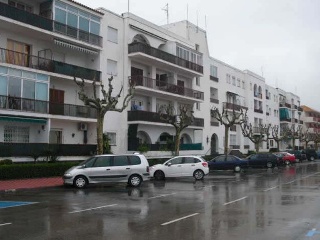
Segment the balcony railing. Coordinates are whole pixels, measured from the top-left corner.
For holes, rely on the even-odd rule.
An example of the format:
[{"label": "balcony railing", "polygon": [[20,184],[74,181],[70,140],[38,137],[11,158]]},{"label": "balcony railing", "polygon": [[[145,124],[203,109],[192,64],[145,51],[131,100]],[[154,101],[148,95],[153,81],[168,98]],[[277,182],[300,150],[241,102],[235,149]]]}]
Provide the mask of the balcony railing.
[{"label": "balcony railing", "polygon": [[210,75],[210,80],[217,82],[219,82],[219,78],[214,76]]},{"label": "balcony railing", "polygon": [[243,109],[247,110],[248,108],[243,106],[227,102],[224,102],[223,104],[223,108],[226,109],[232,110],[239,111],[242,109]]},{"label": "balcony railing", "polygon": [[228,146],[232,149],[240,149],[240,145],[230,145]]},{"label": "balcony railing", "polygon": [[101,72],[94,70],[82,67],[53,60],[27,54],[6,49],[0,47],[0,62],[10,64],[41,70],[60,74],[67,75],[73,77],[83,78],[83,79],[100,81]]},{"label": "balcony railing", "polygon": [[[158,143],[160,144],[145,144],[147,147],[149,152],[150,151],[174,151],[174,144],[162,144]],[[183,151],[198,150],[202,150],[202,143],[192,143],[190,144],[180,144],[180,150]],[[138,151],[139,146],[139,142],[134,142],[130,141],[132,142],[128,142],[128,151]]]},{"label": "balcony railing", "polygon": [[213,103],[219,104],[219,100],[214,98],[210,98],[210,102]]},{"label": "balcony railing", "polygon": [[261,109],[254,109],[254,112],[259,113],[263,113],[263,110]]},{"label": "balcony railing", "polygon": [[102,37],[76,28],[71,27],[66,25],[41,16],[10,6],[7,4],[0,2],[0,15],[5,17],[37,27],[45,30],[52,31],[62,34],[93,45],[102,46]]},{"label": "balcony railing", "polygon": [[6,96],[0,96],[0,109],[17,110],[15,111],[32,112],[37,113],[57,115],[77,117],[86,118],[96,118],[97,114],[96,110],[87,106],[83,106],[68,104],[56,103],[45,101],[30,99],[16,97]]},{"label": "balcony railing", "polygon": [[184,87],[173,84],[167,83],[166,82],[142,76],[133,76],[129,77],[130,84],[135,84],[135,86],[143,86],[152,89],[160,90],[163,91],[180,95],[197,99],[204,100],[204,93],[199,91]]},{"label": "balcony railing", "polygon": [[[142,121],[151,122],[166,123],[168,122],[160,118],[160,114],[156,112],[140,111],[128,111],[128,121]],[[204,127],[204,119],[200,118],[194,118],[194,121],[189,125],[191,126]]]},{"label": "balcony railing", "polygon": [[210,122],[211,126],[219,127],[219,122],[216,122],[212,121]]},{"label": "balcony railing", "polygon": [[280,118],[280,121],[288,122],[292,122],[291,118]]},{"label": "balcony railing", "polygon": [[181,58],[156,48],[154,48],[150,46],[143,43],[137,42],[135,42],[128,45],[128,51],[129,55],[131,53],[140,52],[160,59],[177,65],[197,72],[202,73],[203,73],[203,66],[197,64]]}]

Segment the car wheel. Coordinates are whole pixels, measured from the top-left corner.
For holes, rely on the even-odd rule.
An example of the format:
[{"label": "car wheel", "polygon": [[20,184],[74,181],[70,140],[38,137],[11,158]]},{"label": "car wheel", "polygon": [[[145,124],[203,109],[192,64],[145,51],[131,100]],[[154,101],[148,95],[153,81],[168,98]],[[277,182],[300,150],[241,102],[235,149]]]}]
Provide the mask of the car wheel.
[{"label": "car wheel", "polygon": [[159,170],[157,170],[154,174],[155,181],[156,180],[164,180],[165,179],[165,175],[163,171]]},{"label": "car wheel", "polygon": [[290,163],[290,161],[286,160],[285,163],[287,165],[291,164]]},{"label": "car wheel", "polygon": [[234,168],[234,172],[240,172],[241,171],[241,167],[239,166],[235,166]]},{"label": "car wheel", "polygon": [[311,156],[310,159],[310,161],[314,161],[315,160],[314,156]]},{"label": "car wheel", "polygon": [[273,166],[272,162],[267,162],[267,168],[272,168]]},{"label": "car wheel", "polygon": [[73,184],[75,187],[80,189],[85,188],[88,183],[88,181],[86,177],[82,176],[77,176],[74,180]]},{"label": "car wheel", "polygon": [[195,170],[193,175],[196,180],[202,180],[204,177],[204,172],[203,171],[198,169],[199,170]]},{"label": "car wheel", "polygon": [[138,175],[133,175],[129,177],[128,184],[132,187],[136,187],[140,186],[142,182],[142,178]]}]

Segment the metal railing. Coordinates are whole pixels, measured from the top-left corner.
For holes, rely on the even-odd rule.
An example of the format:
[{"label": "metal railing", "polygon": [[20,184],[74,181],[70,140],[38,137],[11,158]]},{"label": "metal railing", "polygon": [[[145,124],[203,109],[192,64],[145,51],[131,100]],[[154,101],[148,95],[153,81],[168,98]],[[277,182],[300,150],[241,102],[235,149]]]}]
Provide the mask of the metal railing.
[{"label": "metal railing", "polygon": [[263,113],[263,110],[261,109],[254,109],[254,112],[259,113]]},{"label": "metal railing", "polygon": [[[151,122],[166,123],[168,122],[160,118],[160,114],[156,112],[154,112],[135,110],[137,111],[128,111],[128,121],[142,121]],[[189,125],[192,126],[204,127],[204,119],[200,118],[194,118],[194,121]]]},{"label": "metal railing", "polygon": [[203,73],[203,66],[197,64],[184,59],[178,57],[174,55],[161,50],[150,46],[140,42],[135,42],[128,45],[128,53],[142,52],[143,53],[163,60],[177,65],[197,72],[202,73]]},{"label": "metal railing", "polygon": [[143,86],[149,88],[163,91],[180,95],[197,99],[204,100],[204,93],[199,91],[184,87],[158,80],[142,76],[130,76],[129,79],[130,84],[135,84],[135,86]]},{"label": "metal railing", "polygon": [[94,70],[78,66],[57,61],[49,59],[39,57],[24,53],[14,51],[2,48],[0,48],[0,62],[5,63],[36,69],[65,75],[73,77],[83,78],[83,79],[100,81],[101,76],[101,72]]},{"label": "metal railing", "polygon": [[210,75],[210,80],[217,82],[219,82],[219,78],[214,76]]},{"label": "metal railing", "polygon": [[216,122],[212,121],[210,122],[211,126],[219,127],[219,122]]},{"label": "metal railing", "polygon": [[242,109],[243,109],[247,110],[248,108],[243,106],[227,102],[224,102],[223,104],[223,108],[226,109],[232,110],[239,111]]},{"label": "metal railing", "polygon": [[0,109],[4,109],[20,111],[29,112],[48,114],[57,115],[77,117],[88,118],[96,118],[97,114],[96,110],[87,106],[84,106],[68,104],[57,103],[46,101],[22,98],[17,97],[7,96],[0,95]]},{"label": "metal railing", "polygon": [[[16,8],[4,3],[0,2],[0,15],[17,21],[32,25],[33,26],[38,27],[45,30],[52,31],[65,35],[90,44],[96,45],[102,47],[102,37],[73,27],[54,21],[51,19]],[[47,14],[51,16],[53,14]]]},{"label": "metal railing", "polygon": [[210,98],[210,102],[213,103],[219,104],[219,100],[214,98]]}]

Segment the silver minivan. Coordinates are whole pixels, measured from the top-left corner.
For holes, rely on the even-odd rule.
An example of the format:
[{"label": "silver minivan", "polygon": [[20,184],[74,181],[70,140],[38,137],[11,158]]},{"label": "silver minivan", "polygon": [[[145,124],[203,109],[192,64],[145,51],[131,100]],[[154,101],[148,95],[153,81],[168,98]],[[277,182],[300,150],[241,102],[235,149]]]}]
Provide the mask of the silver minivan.
[{"label": "silver minivan", "polygon": [[89,184],[102,183],[106,183],[121,182],[128,183],[130,186],[137,187],[143,182],[141,181],[149,180],[150,176],[149,171],[149,164],[147,160],[144,155],[140,154],[130,154],[118,155],[108,154],[106,155],[100,155],[94,156],[81,163],[77,166],[75,166],[66,171],[63,177],[64,183],[66,185],[72,185],[78,188],[83,188]]}]

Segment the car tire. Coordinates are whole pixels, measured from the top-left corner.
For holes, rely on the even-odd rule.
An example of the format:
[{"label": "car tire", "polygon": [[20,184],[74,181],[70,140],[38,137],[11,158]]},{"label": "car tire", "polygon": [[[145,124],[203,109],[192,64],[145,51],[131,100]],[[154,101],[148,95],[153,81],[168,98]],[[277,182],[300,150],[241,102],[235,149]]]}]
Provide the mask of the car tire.
[{"label": "car tire", "polygon": [[241,166],[235,166],[234,168],[234,172],[241,172],[242,168],[241,170]]},{"label": "car tire", "polygon": [[314,156],[310,156],[310,161],[314,161],[315,160]]},{"label": "car tire", "polygon": [[135,174],[133,175],[131,175],[128,180],[128,182],[129,186],[133,187],[137,187],[141,185],[142,181],[142,179],[139,175]]},{"label": "car tire", "polygon": [[273,167],[273,163],[271,162],[267,162],[267,168],[272,168]]},{"label": "car tire", "polygon": [[88,179],[84,176],[79,176],[75,177],[75,178],[73,182],[74,187],[81,189],[85,188],[88,184]]},{"label": "car tire", "polygon": [[193,174],[193,176],[195,179],[196,180],[202,180],[204,177],[204,172],[202,170],[198,169],[199,170],[195,170]]},{"label": "car tire", "polygon": [[165,179],[165,175],[163,171],[159,170],[157,170],[154,174],[154,176],[153,176],[155,180],[164,180]]},{"label": "car tire", "polygon": [[285,163],[286,165],[290,165],[290,161],[286,160]]}]

